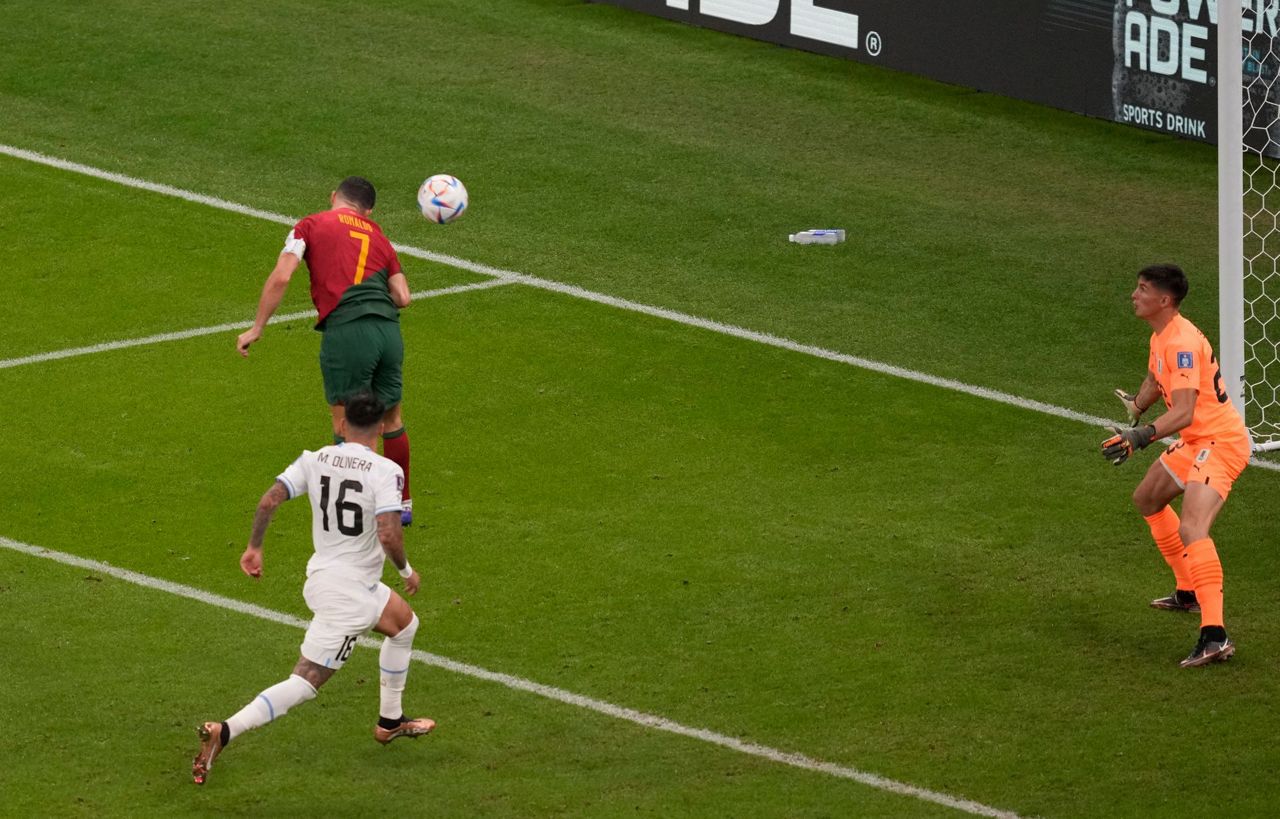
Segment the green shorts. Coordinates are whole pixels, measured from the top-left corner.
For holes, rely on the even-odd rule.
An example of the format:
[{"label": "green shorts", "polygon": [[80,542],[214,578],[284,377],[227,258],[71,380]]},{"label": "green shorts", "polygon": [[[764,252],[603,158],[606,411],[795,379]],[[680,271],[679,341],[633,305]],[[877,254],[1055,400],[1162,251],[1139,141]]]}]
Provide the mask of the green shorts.
[{"label": "green shorts", "polygon": [[328,327],[323,331],[319,358],[326,398],[330,405],[341,403],[349,396],[361,390],[372,390],[390,409],[402,401],[404,347],[398,322],[375,316],[368,316]]}]

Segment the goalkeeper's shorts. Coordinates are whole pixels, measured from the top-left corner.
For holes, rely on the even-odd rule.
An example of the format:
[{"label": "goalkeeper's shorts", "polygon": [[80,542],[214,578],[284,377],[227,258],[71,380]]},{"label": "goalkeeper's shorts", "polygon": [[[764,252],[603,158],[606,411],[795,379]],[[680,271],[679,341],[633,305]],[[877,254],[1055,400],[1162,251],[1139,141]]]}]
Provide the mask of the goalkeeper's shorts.
[{"label": "goalkeeper's shorts", "polygon": [[1182,489],[1193,483],[1204,483],[1213,488],[1224,500],[1228,495],[1235,480],[1240,475],[1248,463],[1251,452],[1251,445],[1248,439],[1219,441],[1207,439],[1191,441],[1177,440],[1160,457],[1161,464]]}]

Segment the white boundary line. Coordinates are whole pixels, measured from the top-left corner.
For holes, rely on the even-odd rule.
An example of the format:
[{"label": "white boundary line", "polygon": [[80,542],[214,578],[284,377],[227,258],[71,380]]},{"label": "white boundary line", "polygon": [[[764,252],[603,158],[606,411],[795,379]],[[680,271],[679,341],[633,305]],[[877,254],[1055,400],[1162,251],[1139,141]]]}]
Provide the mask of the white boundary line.
[{"label": "white boundary line", "polygon": [[[847,767],[745,741],[704,729],[694,728],[660,717],[514,676],[490,670],[419,650],[413,650],[412,658],[426,665],[491,682],[649,728],[676,734],[777,763],[853,781],[894,794],[911,797],[975,815],[1017,819],[1017,814]],[[97,561],[0,537],[0,548],[108,575],[127,582],[295,628],[305,629],[309,623],[295,616]],[[363,636],[359,642],[363,647],[378,648],[382,641]]]},{"label": "white boundary line", "polygon": [[[159,334],[146,337],[114,341],[15,358],[0,360],[0,369],[9,368],[132,347],[175,341],[227,332],[252,327],[253,321],[245,321]],[[494,279],[486,281],[411,293],[411,300],[432,298],[511,284],[508,279]],[[313,319],[318,315],[315,309],[273,316],[269,321],[270,325],[303,319]]]},{"label": "white boundary line", "polygon": [[[1117,422],[1054,405],[861,357],[846,354],[772,335],[592,291],[576,286],[493,267],[407,245],[393,244],[399,253],[499,279],[506,283],[517,283],[679,323],[859,368],[962,393],[1024,409],[1100,427]],[[108,171],[0,143],[0,154],[112,182],[290,226],[298,221],[291,217],[166,185]],[[1250,465],[1280,472],[1280,465],[1254,457]],[[157,336],[151,339],[162,341],[170,339]]]}]

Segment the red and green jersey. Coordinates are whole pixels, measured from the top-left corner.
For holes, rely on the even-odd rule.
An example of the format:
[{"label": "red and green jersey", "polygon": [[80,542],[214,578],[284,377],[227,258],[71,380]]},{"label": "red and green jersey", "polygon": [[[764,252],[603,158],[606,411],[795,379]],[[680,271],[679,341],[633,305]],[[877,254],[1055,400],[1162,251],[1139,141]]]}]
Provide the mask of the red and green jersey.
[{"label": "red and green jersey", "polygon": [[296,224],[286,240],[284,251],[293,253],[305,261],[309,270],[311,298],[319,314],[316,328],[321,329],[367,315],[375,315],[398,321],[398,310],[391,298],[388,281],[391,276],[401,273],[399,260],[391,244],[376,223],[350,209],[339,208],[306,216]]}]

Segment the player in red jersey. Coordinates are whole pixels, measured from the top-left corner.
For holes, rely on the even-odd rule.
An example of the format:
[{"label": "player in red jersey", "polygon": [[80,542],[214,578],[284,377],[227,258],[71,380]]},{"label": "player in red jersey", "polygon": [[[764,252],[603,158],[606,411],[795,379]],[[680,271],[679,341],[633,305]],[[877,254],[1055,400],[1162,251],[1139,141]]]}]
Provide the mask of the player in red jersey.
[{"label": "player in red jersey", "polygon": [[322,332],[320,362],[326,396],[331,409],[335,440],[339,440],[345,398],[361,391],[373,391],[389,409],[384,420],[383,455],[398,464],[404,472],[402,524],[412,522],[409,476],[410,447],[401,412],[404,350],[399,324],[399,310],[410,304],[410,292],[394,248],[376,223],[368,219],[376,200],[375,188],[367,180],[355,176],[345,179],[330,196],[331,209],[304,217],[288,234],[285,245],[263,287],[253,326],[237,338],[237,350],[246,357],[282,300],[295,269],[305,260],[309,272],[311,298],[319,314],[316,329]]},{"label": "player in red jersey", "polygon": [[[1131,297],[1136,315],[1152,326],[1148,372],[1136,396],[1117,390],[1133,424],[1132,428],[1111,427],[1114,436],[1103,442],[1103,455],[1118,466],[1134,452],[1159,439],[1179,432],[1179,438],[1152,464],[1132,497],[1176,579],[1174,594],[1151,601],[1154,608],[1201,612],[1201,628],[1198,643],[1181,665],[1188,668],[1228,660],[1236,650],[1225,630],[1223,615],[1223,572],[1210,530],[1234,483],[1249,461],[1252,445],[1246,426],[1221,386],[1221,372],[1207,338],[1180,313],[1180,304],[1189,289],[1185,273],[1175,265],[1152,265],[1139,272],[1137,286]],[[1138,426],[1141,415],[1159,399],[1164,401],[1168,410],[1151,424]],[[1169,503],[1182,494],[1181,520]]]}]

